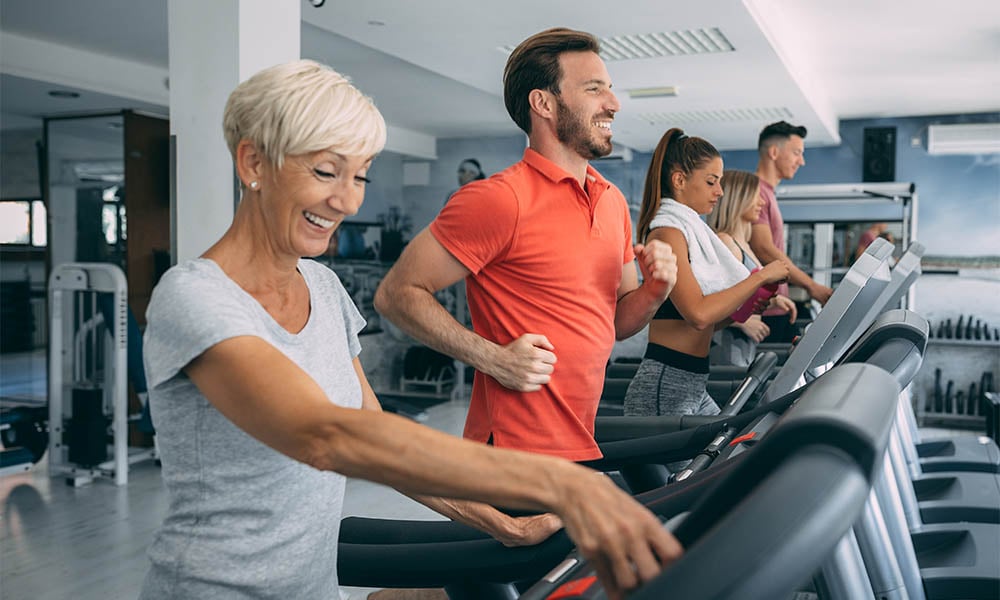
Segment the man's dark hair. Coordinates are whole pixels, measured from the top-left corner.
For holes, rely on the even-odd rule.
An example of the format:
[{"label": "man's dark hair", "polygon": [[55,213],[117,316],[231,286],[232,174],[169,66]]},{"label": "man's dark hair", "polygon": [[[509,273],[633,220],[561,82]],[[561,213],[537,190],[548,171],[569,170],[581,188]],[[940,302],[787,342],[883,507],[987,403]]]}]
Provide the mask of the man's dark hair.
[{"label": "man's dark hair", "polygon": [[558,85],[562,75],[558,57],[564,52],[599,52],[599,42],[592,34],[564,28],[552,28],[534,35],[521,42],[508,58],[503,77],[504,99],[508,112],[516,124],[527,134],[531,134],[530,108],[528,96],[533,89],[541,89],[559,93]]},{"label": "man's dark hair", "polygon": [[768,125],[760,133],[758,141],[758,151],[763,152],[769,146],[780,140],[782,142],[787,141],[793,134],[805,139],[807,132],[806,126],[796,126],[782,120]]},{"label": "man's dark hair", "polygon": [[463,164],[470,164],[475,168],[476,172],[475,180],[480,180],[485,179],[485,174],[484,174],[480,163],[477,159],[473,158],[468,158],[463,160],[459,164],[460,169]]}]

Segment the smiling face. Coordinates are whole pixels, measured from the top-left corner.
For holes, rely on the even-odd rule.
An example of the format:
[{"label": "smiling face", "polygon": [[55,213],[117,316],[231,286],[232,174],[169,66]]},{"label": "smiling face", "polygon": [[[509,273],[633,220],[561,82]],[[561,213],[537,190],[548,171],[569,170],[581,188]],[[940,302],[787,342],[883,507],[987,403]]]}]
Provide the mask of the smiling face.
[{"label": "smiling face", "polygon": [[554,96],[557,107],[556,136],[559,141],[585,159],[590,160],[608,155],[612,150],[612,122],[615,114],[620,108],[620,103],[611,89],[610,77],[604,64],[598,55],[592,52],[567,52],[560,55],[559,59],[562,77],[559,83],[559,93]]},{"label": "smiling face", "polygon": [[261,205],[272,242],[281,252],[300,257],[319,256],[327,250],[331,236],[343,219],[357,213],[363,201],[367,174],[372,157],[345,156],[328,151],[321,151],[311,154],[288,157],[280,169],[272,170],[261,185]]},{"label": "smiling face", "polygon": [[691,208],[701,215],[705,215],[711,212],[723,194],[721,183],[723,172],[723,162],[721,157],[714,157],[693,170],[688,177],[678,171],[674,172],[674,188],[677,201]]}]

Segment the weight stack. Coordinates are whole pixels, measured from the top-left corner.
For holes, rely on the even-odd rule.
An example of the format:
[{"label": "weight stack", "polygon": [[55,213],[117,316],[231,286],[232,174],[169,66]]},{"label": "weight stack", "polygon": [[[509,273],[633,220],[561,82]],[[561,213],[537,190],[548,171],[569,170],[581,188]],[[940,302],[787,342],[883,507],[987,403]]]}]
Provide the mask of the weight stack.
[{"label": "weight stack", "polygon": [[108,460],[107,433],[107,420],[103,412],[103,390],[99,388],[73,388],[72,393],[72,416],[67,424],[68,447],[68,461],[86,467],[98,465]]}]

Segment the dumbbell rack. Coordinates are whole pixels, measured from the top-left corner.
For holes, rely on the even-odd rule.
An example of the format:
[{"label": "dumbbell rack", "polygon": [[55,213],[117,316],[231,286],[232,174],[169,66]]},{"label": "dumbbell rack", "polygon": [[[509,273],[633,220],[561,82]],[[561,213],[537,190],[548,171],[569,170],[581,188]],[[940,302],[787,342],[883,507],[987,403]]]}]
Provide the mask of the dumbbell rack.
[{"label": "dumbbell rack", "polygon": [[919,425],[981,430],[984,425],[983,403],[985,393],[997,389],[996,375],[1000,375],[1000,334],[995,326],[971,314],[963,314],[953,323],[953,318],[942,318],[935,324],[930,324],[927,348],[923,367],[915,380],[915,411]]},{"label": "dumbbell rack", "polygon": [[[75,486],[87,484],[99,477],[112,477],[116,485],[127,485],[129,464],[154,457],[153,449],[139,449],[130,455],[128,444],[127,383],[127,283],[123,271],[115,265],[99,263],[68,263],[55,267],[49,278],[49,304],[50,316],[49,341],[49,472],[51,476],[64,476],[68,484]],[[90,439],[71,439],[68,429],[73,423],[74,402],[70,401],[80,390],[101,398],[95,418],[103,421],[110,415],[113,448],[110,459],[91,464],[81,464],[73,460],[73,445],[90,444],[105,455],[107,425],[90,428]],[[113,299],[112,324],[107,324],[98,306],[99,293],[111,293]]]}]

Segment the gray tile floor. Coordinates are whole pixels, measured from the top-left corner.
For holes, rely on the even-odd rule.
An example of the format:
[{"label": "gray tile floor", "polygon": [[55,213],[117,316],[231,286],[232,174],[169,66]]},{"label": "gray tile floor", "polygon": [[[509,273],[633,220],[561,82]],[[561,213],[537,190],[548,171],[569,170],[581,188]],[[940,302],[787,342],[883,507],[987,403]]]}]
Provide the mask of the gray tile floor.
[{"label": "gray tile floor", "polygon": [[[157,466],[152,461],[133,465],[128,486],[117,487],[105,479],[77,488],[66,485],[62,479],[49,477],[43,461],[28,472],[0,478],[0,598],[7,600],[123,600],[136,598],[148,565],[145,551],[167,509],[167,498]],[[353,479],[348,481],[344,516],[356,515],[416,519],[441,519],[439,515],[390,488],[366,481]],[[468,398],[449,401],[429,408],[425,424],[460,436],[468,406]],[[371,589],[345,588],[342,596],[353,600],[365,598]],[[26,393],[18,395],[18,399],[30,398],[31,387],[28,383]]]}]

